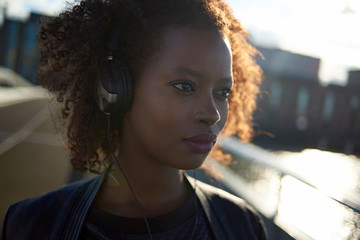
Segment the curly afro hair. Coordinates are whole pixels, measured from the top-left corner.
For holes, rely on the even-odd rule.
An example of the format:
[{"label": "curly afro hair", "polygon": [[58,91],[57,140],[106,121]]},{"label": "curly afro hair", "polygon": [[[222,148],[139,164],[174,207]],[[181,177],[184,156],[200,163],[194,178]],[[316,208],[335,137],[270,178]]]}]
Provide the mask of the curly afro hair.
[{"label": "curly afro hair", "polygon": [[[71,161],[75,170],[89,170],[96,173],[101,172],[108,164],[108,158],[111,152],[107,143],[106,126],[106,116],[97,108],[95,92],[97,68],[107,55],[108,48],[107,43],[114,29],[121,25],[117,40],[117,48],[114,54],[120,56],[128,65],[135,81],[147,61],[161,46],[161,32],[172,26],[181,26],[217,32],[229,38],[233,55],[233,68],[234,86],[229,101],[229,117],[223,133],[227,134],[236,135],[244,141],[250,140],[253,134],[252,123],[252,114],[256,107],[256,97],[263,73],[253,58],[259,53],[247,41],[247,33],[236,18],[228,4],[221,0],[158,0],[154,1],[144,0],[83,0],[79,3],[72,6],[55,18],[45,20],[40,29],[38,36],[41,52],[41,64],[38,74],[38,81],[46,88],[56,96],[56,100],[61,104],[60,119],[67,131],[67,146],[71,152]],[[113,125],[110,130],[112,144],[116,148],[120,146],[119,137],[122,131],[121,124]],[[113,116],[117,122],[121,122],[122,116]]]}]

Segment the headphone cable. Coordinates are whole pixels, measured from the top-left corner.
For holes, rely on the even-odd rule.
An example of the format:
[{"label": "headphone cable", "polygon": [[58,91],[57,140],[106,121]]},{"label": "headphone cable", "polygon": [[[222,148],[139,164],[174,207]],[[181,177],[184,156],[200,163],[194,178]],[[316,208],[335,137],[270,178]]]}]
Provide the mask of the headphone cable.
[{"label": "headphone cable", "polygon": [[113,155],[113,159],[114,159],[124,178],[128,185],[131,193],[135,201],[143,216],[149,236],[150,240],[153,240],[148,221],[145,213],[139,201],[136,196],[130,183],[117,158],[112,146],[110,139],[110,128],[111,118],[111,114],[106,114],[107,118],[107,138],[110,149]]},{"label": "headphone cable", "polygon": [[190,239],[193,239],[193,237],[195,233],[196,227],[198,223],[198,202],[196,193],[197,185],[197,181],[196,170],[197,169],[193,170],[194,182],[193,192],[194,192],[195,209],[195,221],[192,231]]}]

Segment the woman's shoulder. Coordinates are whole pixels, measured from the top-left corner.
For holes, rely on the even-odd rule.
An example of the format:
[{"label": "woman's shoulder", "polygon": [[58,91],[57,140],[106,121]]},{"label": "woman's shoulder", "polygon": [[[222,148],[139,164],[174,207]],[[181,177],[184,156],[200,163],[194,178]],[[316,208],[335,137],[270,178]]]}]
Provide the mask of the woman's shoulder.
[{"label": "woman's shoulder", "polygon": [[4,218],[3,226],[3,235],[4,239],[16,239],[10,237],[20,233],[29,234],[34,234],[38,231],[46,232],[50,232],[61,228],[73,207],[74,204],[83,192],[90,188],[95,182],[100,181],[99,177],[96,177],[75,182],[60,188],[41,195],[23,200],[10,205]]},{"label": "woman's shoulder", "polygon": [[196,185],[196,191],[200,201],[206,213],[210,215],[216,216],[217,220],[216,223],[222,225],[230,239],[234,239],[230,236],[236,237],[237,236],[242,236],[246,239],[266,239],[265,227],[262,218],[258,212],[243,199],[219,188],[213,186],[197,180]]}]

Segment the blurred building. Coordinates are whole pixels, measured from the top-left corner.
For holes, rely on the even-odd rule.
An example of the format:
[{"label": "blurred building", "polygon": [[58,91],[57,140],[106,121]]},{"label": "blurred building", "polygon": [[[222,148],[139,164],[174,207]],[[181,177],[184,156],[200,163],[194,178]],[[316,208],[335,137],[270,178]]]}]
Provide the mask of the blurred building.
[{"label": "blurred building", "polygon": [[32,12],[28,19],[25,20],[13,19],[6,17],[0,27],[0,65],[13,69],[16,72],[33,83],[36,83],[36,73],[39,60],[39,52],[37,46],[37,40],[36,36],[38,31],[40,20],[43,16]]},{"label": "blurred building", "polygon": [[319,83],[318,74],[320,59],[314,58],[276,49],[259,48],[265,58],[257,60],[264,70],[265,78],[261,88],[261,93],[258,101],[259,109],[255,115],[258,131],[255,142],[266,147],[275,148],[279,147],[296,150],[304,148],[317,148],[342,152],[360,154],[360,70],[349,71],[348,85],[343,87],[336,85],[323,86]]}]

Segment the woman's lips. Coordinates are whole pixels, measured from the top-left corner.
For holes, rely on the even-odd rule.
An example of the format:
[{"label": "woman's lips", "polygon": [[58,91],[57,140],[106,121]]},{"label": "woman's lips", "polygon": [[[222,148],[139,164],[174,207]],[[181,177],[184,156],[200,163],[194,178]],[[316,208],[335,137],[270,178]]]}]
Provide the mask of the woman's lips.
[{"label": "woman's lips", "polygon": [[183,140],[184,144],[188,147],[193,151],[198,153],[203,154],[210,152],[214,145],[216,141],[217,137],[215,134],[200,134]]}]

